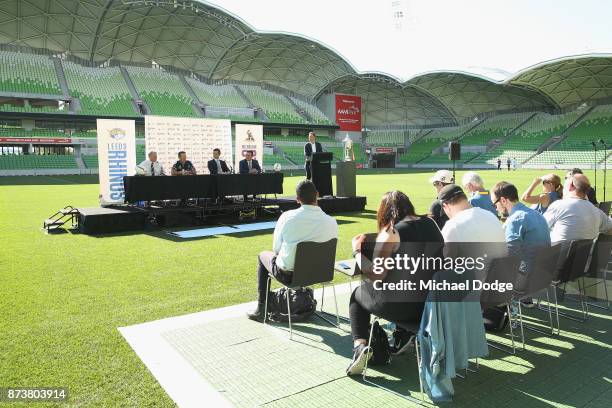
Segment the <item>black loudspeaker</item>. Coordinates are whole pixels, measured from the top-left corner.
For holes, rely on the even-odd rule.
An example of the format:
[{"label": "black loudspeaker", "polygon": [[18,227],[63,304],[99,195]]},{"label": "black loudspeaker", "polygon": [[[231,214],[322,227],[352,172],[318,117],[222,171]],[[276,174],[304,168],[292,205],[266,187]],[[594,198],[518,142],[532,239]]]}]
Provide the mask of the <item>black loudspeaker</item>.
[{"label": "black loudspeaker", "polygon": [[449,142],[449,160],[460,160],[461,158],[461,147],[459,142],[451,141],[453,142]]}]

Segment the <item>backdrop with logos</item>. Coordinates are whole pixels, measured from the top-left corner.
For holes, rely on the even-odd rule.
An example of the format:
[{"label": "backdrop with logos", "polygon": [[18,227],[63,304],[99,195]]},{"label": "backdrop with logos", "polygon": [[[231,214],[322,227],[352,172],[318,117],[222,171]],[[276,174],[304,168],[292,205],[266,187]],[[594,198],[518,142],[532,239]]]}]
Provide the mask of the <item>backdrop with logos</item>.
[{"label": "backdrop with logos", "polygon": [[169,117],[146,115],[145,120],[145,140],[146,152],[156,151],[158,155],[158,160],[163,167],[166,174],[169,175],[172,167],[178,159],[177,155],[179,151],[186,151],[187,159],[193,163],[198,174],[208,174],[207,162],[213,158],[212,150],[218,147],[221,151],[221,159],[226,160],[228,164],[232,164],[232,146],[231,121],[226,119]]}]

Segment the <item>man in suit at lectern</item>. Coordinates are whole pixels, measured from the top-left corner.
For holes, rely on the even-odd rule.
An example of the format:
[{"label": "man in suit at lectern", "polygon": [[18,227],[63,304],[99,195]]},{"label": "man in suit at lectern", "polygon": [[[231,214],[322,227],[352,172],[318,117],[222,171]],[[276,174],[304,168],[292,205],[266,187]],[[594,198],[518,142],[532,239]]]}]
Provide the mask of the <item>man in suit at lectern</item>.
[{"label": "man in suit at lectern", "polygon": [[305,162],[305,166],[306,178],[310,180],[312,175],[311,173],[311,169],[312,153],[318,153],[323,151],[322,146],[319,142],[316,142],[316,137],[315,133],[311,131],[308,135],[309,143],[305,144],[304,149]]},{"label": "man in suit at lectern", "polygon": [[213,151],[213,159],[208,161],[207,165],[208,165],[209,172],[211,175],[222,174],[229,174],[230,170],[225,161],[220,159],[221,152],[219,148],[215,148]]}]

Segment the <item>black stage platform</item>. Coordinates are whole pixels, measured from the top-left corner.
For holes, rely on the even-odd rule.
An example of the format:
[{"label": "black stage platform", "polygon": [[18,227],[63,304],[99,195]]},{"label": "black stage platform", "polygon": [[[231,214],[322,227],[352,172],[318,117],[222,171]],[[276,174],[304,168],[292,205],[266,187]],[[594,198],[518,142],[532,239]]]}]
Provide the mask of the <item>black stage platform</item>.
[{"label": "black stage platform", "polygon": [[[257,219],[263,216],[277,218],[282,212],[300,207],[294,197],[280,197],[244,201],[240,200],[227,200],[220,203],[215,203],[208,200],[187,200],[184,205],[174,205],[178,202],[165,202],[161,205],[152,205],[144,207],[125,205],[100,208],[78,208],[78,228],[80,232],[91,235],[139,231],[148,228],[204,225],[218,217],[229,218],[234,220]],[[331,197],[318,199],[318,205],[328,214],[365,210],[366,197]]]}]

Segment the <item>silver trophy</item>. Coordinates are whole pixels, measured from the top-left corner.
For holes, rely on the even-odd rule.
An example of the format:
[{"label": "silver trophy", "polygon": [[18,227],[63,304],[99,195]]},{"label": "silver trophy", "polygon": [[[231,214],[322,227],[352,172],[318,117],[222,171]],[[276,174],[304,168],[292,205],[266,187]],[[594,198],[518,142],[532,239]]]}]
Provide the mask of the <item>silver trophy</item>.
[{"label": "silver trophy", "polygon": [[353,141],[349,136],[348,133],[343,141],[344,145],[344,161],[354,161],[355,155],[354,157],[354,152]]}]

